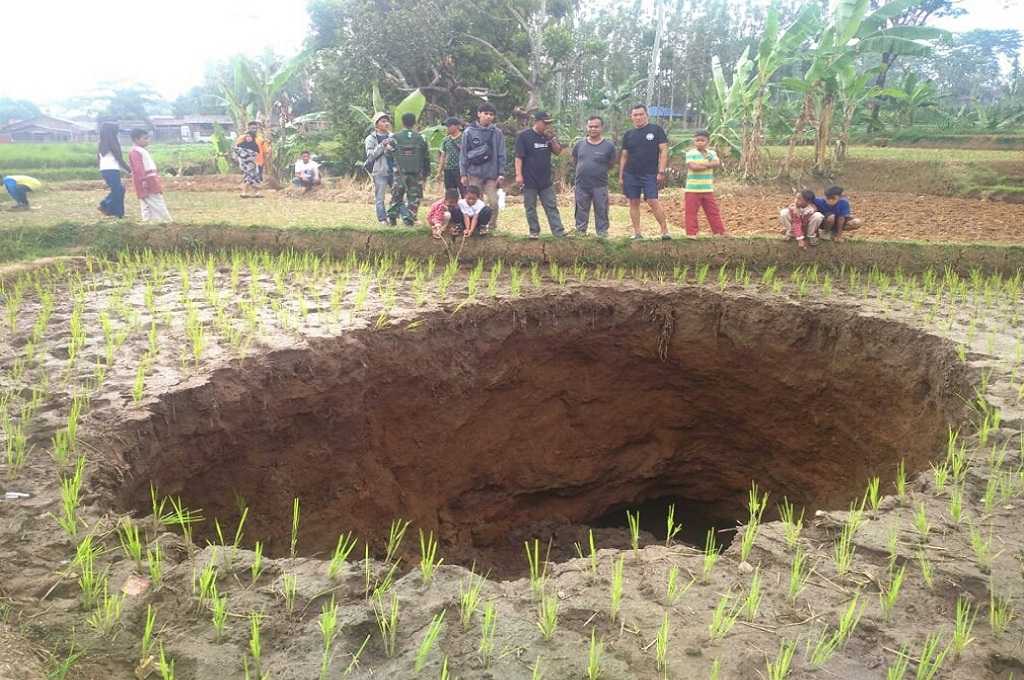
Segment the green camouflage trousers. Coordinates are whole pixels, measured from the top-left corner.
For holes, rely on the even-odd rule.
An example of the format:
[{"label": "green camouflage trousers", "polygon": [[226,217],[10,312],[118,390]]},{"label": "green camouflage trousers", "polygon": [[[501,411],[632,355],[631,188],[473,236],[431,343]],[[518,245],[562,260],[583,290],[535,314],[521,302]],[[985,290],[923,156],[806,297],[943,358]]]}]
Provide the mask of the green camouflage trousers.
[{"label": "green camouflage trousers", "polygon": [[397,173],[392,188],[392,202],[387,212],[389,220],[393,223],[400,217],[406,225],[414,224],[423,194],[423,178],[417,173]]}]

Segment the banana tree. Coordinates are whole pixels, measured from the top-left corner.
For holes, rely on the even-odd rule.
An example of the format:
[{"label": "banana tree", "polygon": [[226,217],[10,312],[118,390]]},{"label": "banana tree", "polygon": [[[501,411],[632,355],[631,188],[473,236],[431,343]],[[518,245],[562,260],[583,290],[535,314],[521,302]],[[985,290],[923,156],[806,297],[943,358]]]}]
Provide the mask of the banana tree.
[{"label": "banana tree", "polygon": [[[931,53],[933,47],[924,41],[940,38],[946,33],[938,29],[919,26],[899,26],[887,27],[888,20],[923,2],[925,0],[898,0],[882,6],[869,14],[870,0],[838,0],[829,23],[823,30],[811,55],[811,62],[799,90],[805,98],[804,110],[816,112],[815,158],[814,167],[819,174],[828,174],[833,157],[830,153],[832,127],[836,101],[840,90],[839,75],[854,68],[857,58],[865,54],[882,52],[904,56],[925,56]],[[790,145],[792,151],[795,145],[795,138],[803,132],[795,128]],[[787,157],[786,169],[792,161],[792,152]]]},{"label": "banana tree", "polygon": [[251,100],[258,117],[271,129],[280,124],[286,123],[289,118],[288,111],[289,107],[284,91],[298,73],[308,62],[312,52],[304,52],[273,67],[243,58],[236,59],[236,65],[249,92]]},{"label": "banana tree", "polygon": [[901,123],[907,126],[913,126],[915,114],[922,109],[929,108],[934,108],[938,106],[940,98],[935,84],[929,80],[921,80],[916,73],[907,73],[904,78],[899,88],[888,89],[885,94],[895,100],[899,118]]},{"label": "banana tree", "polygon": [[859,73],[851,65],[837,74],[838,94],[842,112],[842,119],[839,138],[835,155],[835,160],[843,160],[848,149],[850,133],[857,111],[868,101],[881,96],[892,96],[897,90],[890,88],[882,88],[869,85],[870,81],[876,79],[880,66],[865,72]]},{"label": "banana tree", "polygon": [[750,93],[752,89],[751,75],[755,64],[749,59],[749,47],[741,55],[734,68],[731,82],[727,82],[719,60],[717,56],[712,57],[712,83],[705,98],[704,106],[706,113],[711,146],[721,148],[728,148],[732,155],[741,157],[744,134],[741,130],[748,124],[749,116]]}]

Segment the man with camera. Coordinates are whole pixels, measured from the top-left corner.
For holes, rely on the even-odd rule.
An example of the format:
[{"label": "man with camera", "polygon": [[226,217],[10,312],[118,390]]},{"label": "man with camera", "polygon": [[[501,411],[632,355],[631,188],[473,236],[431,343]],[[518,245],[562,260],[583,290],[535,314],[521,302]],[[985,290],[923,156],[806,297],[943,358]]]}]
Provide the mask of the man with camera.
[{"label": "man with camera", "polygon": [[506,161],[506,149],[502,131],[495,125],[496,111],[492,104],[485,102],[477,108],[477,120],[464,129],[459,161],[462,186],[479,186],[486,197],[486,201],[492,212],[490,231],[494,231],[497,227],[498,209],[498,188],[504,179],[503,174]]},{"label": "man with camera", "polygon": [[376,218],[383,225],[389,225],[388,216],[385,206],[385,191],[392,185],[394,176],[394,161],[393,154],[396,148],[396,143],[391,131],[391,122],[389,117],[386,113],[378,112],[373,117],[374,130],[365,138],[364,143],[366,157],[364,168],[372,178],[374,186]]},{"label": "man with camera", "polygon": [[553,186],[551,156],[561,154],[565,149],[555,136],[552,118],[545,112],[539,111],[534,114],[533,126],[523,131],[517,136],[515,148],[515,160],[516,182],[522,188],[526,218],[529,226],[529,238],[536,239],[540,237],[540,225],[537,210],[538,197],[544,209],[552,235],[559,238],[565,235],[557,205],[556,193]]}]

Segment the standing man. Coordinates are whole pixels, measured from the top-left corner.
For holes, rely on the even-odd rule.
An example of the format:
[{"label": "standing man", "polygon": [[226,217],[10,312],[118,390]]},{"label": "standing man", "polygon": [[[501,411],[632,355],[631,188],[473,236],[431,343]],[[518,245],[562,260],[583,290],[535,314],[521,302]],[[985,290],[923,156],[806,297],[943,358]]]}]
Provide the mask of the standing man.
[{"label": "standing man", "polygon": [[249,121],[247,127],[247,131],[239,135],[235,143],[235,147],[244,142],[247,136],[251,136],[258,148],[255,161],[258,171],[258,177],[260,182],[264,181],[265,173],[265,168],[270,158],[270,144],[262,132],[262,124],[257,121]]},{"label": "standing man", "polygon": [[460,154],[460,168],[462,184],[467,187],[471,185],[479,187],[484,194],[491,209],[490,231],[496,231],[499,205],[497,190],[504,179],[503,173],[507,160],[507,154],[503,134],[494,123],[496,111],[492,104],[485,102],[477,108],[477,121],[471,124],[463,133]]},{"label": "standing man", "polygon": [[385,206],[385,191],[392,185],[394,163],[392,154],[395,148],[395,140],[390,130],[391,126],[390,117],[385,113],[379,112],[374,115],[373,121],[374,129],[364,140],[366,159],[364,163],[364,168],[372,178],[374,187],[376,217],[379,223],[385,226],[389,224],[387,212]]},{"label": "standing man", "polygon": [[591,204],[594,208],[596,233],[599,238],[607,238],[609,226],[609,208],[608,175],[616,160],[616,150],[613,143],[603,137],[603,119],[599,116],[591,116],[586,123],[586,138],[577,142],[572,151],[572,157],[576,168],[575,175],[575,227],[578,234],[583,235],[587,234]]},{"label": "standing man", "polygon": [[413,226],[416,222],[419,205],[423,195],[423,183],[430,173],[429,147],[423,137],[414,128],[417,116],[408,111],[402,115],[402,130],[395,135],[395,162],[397,171],[392,192],[392,202],[388,212],[389,223],[393,225],[400,216],[406,226]]},{"label": "standing man", "polygon": [[632,237],[635,241],[643,238],[640,225],[640,202],[642,194],[659,224],[663,241],[670,239],[665,213],[658,199],[659,186],[663,184],[668,160],[668,137],[660,126],[650,123],[646,106],[637,104],[630,110],[630,117],[635,129],[626,132],[623,138],[620,162],[620,181],[625,195],[629,201],[631,221],[634,233]]},{"label": "standing man", "polygon": [[555,136],[551,117],[545,112],[539,111],[534,114],[534,123],[532,127],[521,132],[517,137],[515,147],[515,162],[516,184],[522,186],[526,218],[529,226],[529,239],[537,239],[540,235],[540,226],[537,210],[538,196],[545,211],[550,230],[555,237],[564,237],[565,233],[557,206],[557,201],[552,179],[551,154],[559,155],[565,150]]},{"label": "standing man", "polygon": [[438,160],[438,178],[443,180],[445,190],[454,189],[458,190],[461,197],[464,193],[464,187],[461,182],[460,161],[462,138],[462,121],[455,117],[448,117],[444,122],[448,132],[442,144]]}]

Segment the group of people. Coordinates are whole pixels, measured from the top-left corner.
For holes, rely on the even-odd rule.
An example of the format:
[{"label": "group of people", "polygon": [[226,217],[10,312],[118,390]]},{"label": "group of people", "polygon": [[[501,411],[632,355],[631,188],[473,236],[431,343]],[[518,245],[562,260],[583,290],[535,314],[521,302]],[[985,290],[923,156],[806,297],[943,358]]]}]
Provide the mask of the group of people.
[{"label": "group of people", "polygon": [[853,217],[850,201],[845,197],[843,187],[832,186],[824,190],[824,196],[818,198],[812,190],[802,190],[796,194],[792,203],[780,211],[779,219],[786,240],[795,240],[801,249],[816,245],[819,238],[836,241],[842,241],[844,232],[859,228],[861,220]]},{"label": "group of people", "polygon": [[[249,121],[245,132],[238,136],[232,151],[242,175],[241,198],[261,198],[260,187],[264,182],[267,166],[271,157],[271,143],[264,134],[262,124],[257,121]],[[308,192],[323,184],[318,162],[313,160],[309,150],[303,150],[293,168],[292,184]]]},{"label": "group of people", "polygon": [[[618,166],[620,184],[629,204],[633,239],[643,239],[640,221],[642,202],[646,203],[658,223],[662,240],[671,239],[666,214],[659,198],[668,163],[668,136],[662,127],[650,121],[646,106],[636,105],[629,113],[634,127],[623,136],[620,150],[604,134],[604,121],[599,115],[588,118],[585,137],[569,148],[558,140],[551,115],[543,111],[534,112],[532,125],[518,134],[514,147],[515,184],[521,188],[530,239],[541,237],[538,201],[543,209],[551,232],[556,238],[569,235],[562,223],[553,182],[552,157],[569,152],[575,167],[575,234],[587,235],[592,211],[597,237],[607,238],[609,227],[609,174]],[[456,117],[445,120],[448,131],[438,158],[438,177],[444,181],[445,196],[431,206],[426,217],[435,239],[447,234],[481,236],[497,229],[507,157],[504,135],[495,123],[496,110],[487,102],[478,107],[475,120],[464,128]],[[377,220],[384,225],[395,225],[400,217],[406,225],[414,225],[425,181],[430,175],[431,161],[426,143],[415,129],[416,118],[411,113],[403,117],[403,131],[392,135],[389,116],[379,112],[374,118],[374,130],[365,138],[366,169],[373,179]],[[714,196],[714,170],[722,165],[716,153],[708,148],[709,134],[699,130],[694,137],[694,147],[687,152],[686,232],[689,237],[698,234],[698,210],[704,210],[713,235],[727,235]],[[392,186],[391,207],[385,208],[386,190]]]}]

